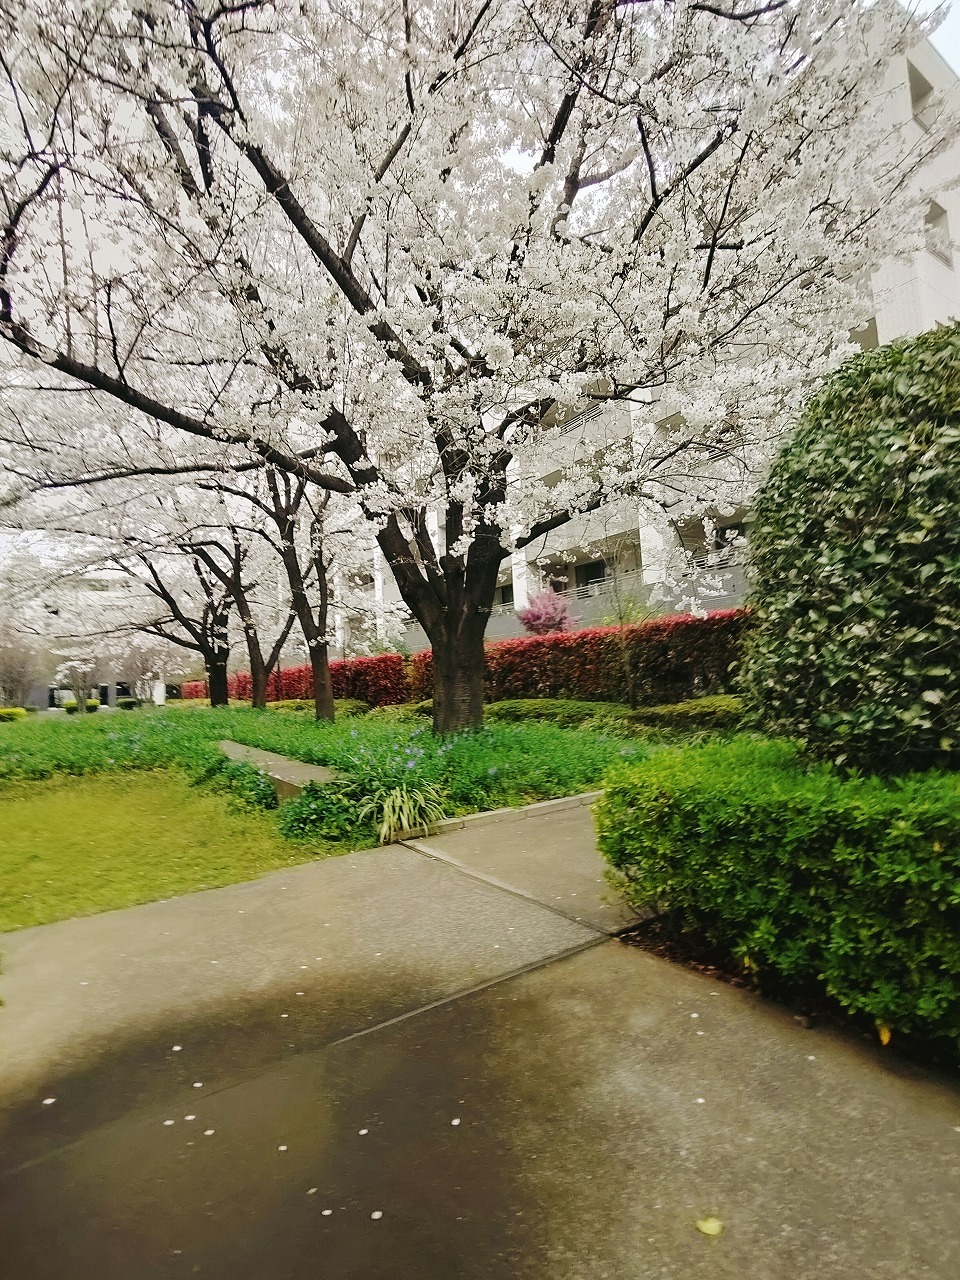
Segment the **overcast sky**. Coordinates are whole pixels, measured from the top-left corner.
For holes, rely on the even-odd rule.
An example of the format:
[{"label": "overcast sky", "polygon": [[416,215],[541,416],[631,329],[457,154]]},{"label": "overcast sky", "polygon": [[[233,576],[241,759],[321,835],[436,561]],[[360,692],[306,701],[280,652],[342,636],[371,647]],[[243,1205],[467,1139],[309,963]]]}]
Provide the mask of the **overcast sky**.
[{"label": "overcast sky", "polygon": [[931,41],[955,72],[960,73],[960,3],[956,0],[952,0],[949,13],[941,26],[934,34]]}]

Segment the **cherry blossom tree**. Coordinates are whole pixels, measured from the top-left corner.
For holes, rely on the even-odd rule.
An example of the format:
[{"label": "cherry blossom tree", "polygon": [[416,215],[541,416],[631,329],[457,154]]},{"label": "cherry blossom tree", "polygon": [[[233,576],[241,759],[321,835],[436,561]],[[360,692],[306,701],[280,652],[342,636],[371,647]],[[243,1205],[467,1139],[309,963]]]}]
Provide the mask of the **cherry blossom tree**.
[{"label": "cherry blossom tree", "polygon": [[517,611],[517,616],[526,630],[538,635],[567,630],[575,620],[566,597],[548,589],[532,597],[526,607]]},{"label": "cherry blossom tree", "polygon": [[[0,241],[0,329],[17,416],[6,436],[22,467],[71,436],[78,396],[120,407],[96,457],[116,474],[143,466],[127,442],[146,429],[173,455],[170,467],[264,463],[294,483],[349,496],[371,526],[406,603],[433,643],[437,731],[481,723],[484,633],[503,558],[579,513],[626,495],[653,518],[731,504],[762,471],[774,441],[812,383],[846,354],[848,330],[868,317],[868,270],[889,253],[911,248],[925,193],[908,177],[944,144],[945,124],[914,133],[882,124],[887,61],[917,40],[921,29],[894,0],[406,0],[144,0],[135,7],[99,0],[65,8],[52,0],[0,0],[3,229]],[[570,438],[564,420],[587,403],[633,397],[630,428],[611,439]]]}]

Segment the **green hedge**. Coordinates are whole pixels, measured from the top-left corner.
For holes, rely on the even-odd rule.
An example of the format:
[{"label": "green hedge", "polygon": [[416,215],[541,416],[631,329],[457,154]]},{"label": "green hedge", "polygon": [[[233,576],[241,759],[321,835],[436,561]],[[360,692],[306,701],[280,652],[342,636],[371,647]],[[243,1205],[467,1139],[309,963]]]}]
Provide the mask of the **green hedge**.
[{"label": "green hedge", "polygon": [[960,624],[960,324],[863,353],[837,371],[810,403],[757,496],[750,542],[755,615],[740,673],[741,689],[754,711],[756,725],[766,731],[802,740],[816,755],[873,772],[960,766],[960,664],[957,659]]},{"label": "green hedge", "polygon": [[[359,699],[346,698],[334,700],[334,711],[337,718],[353,716],[366,714],[370,709],[369,704]],[[288,699],[277,701],[273,701],[266,704],[268,710],[283,712],[315,712],[315,702],[311,699]]]},{"label": "green hedge", "polygon": [[567,727],[576,727],[585,724],[622,731],[636,727],[683,731],[698,730],[724,730],[734,728],[739,724],[742,714],[742,702],[734,695],[712,695],[681,702],[641,708],[633,711],[621,704],[570,699],[538,698],[505,700],[490,704],[485,711],[486,719],[492,723],[500,722],[515,723],[530,720],[546,720]]},{"label": "green hedge", "polygon": [[718,694],[671,704],[638,709],[629,714],[630,723],[650,727],[683,731],[696,730],[727,730],[736,728],[742,719],[743,707],[741,700],[733,695]]},{"label": "green hedge", "polygon": [[614,703],[555,698],[530,698],[526,699],[508,699],[493,703],[485,708],[485,718],[492,723],[517,723],[529,720],[545,720],[567,727],[577,727],[588,722],[600,722],[623,721],[629,714],[629,708]]},{"label": "green hedge", "polygon": [[925,772],[893,780],[842,774],[827,764],[803,768],[795,745],[742,735],[727,743],[663,750],[637,765],[619,766],[611,773],[597,810],[601,849],[613,868],[612,877],[636,907],[670,914],[678,925],[737,959],[763,983],[765,975],[791,985],[818,984],[850,1011],[869,1015],[881,1027],[948,1039],[960,1050],[960,774]]},{"label": "green hedge", "polygon": [[19,707],[0,707],[0,722],[10,722],[25,719],[28,713],[26,709]]}]

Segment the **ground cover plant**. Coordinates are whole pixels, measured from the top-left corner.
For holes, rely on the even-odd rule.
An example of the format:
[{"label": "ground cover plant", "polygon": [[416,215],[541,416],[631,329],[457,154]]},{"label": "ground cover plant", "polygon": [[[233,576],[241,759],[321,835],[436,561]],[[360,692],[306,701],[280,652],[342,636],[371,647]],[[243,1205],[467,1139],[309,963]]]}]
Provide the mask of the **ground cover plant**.
[{"label": "ground cover plant", "polygon": [[642,742],[628,741],[605,729],[574,730],[550,723],[504,724],[445,738],[435,737],[424,717],[401,709],[345,719],[341,723],[317,722],[307,716],[237,708],[178,708],[72,720],[53,718],[0,726],[0,789],[31,780],[175,768],[190,781],[230,792],[235,800],[256,808],[276,804],[272,788],[254,768],[228,761],[217,744],[224,738],[339,771],[341,781],[312,788],[280,807],[278,825],[284,836],[325,848],[354,848],[393,836],[406,825],[426,825],[441,817],[572,794],[595,787],[613,760],[640,758],[648,748]]},{"label": "ground cover plant", "polygon": [[635,709],[616,703],[554,698],[509,699],[491,704],[486,711],[487,721],[494,723],[517,723],[532,720],[545,720],[568,727],[593,726],[626,734],[651,728],[684,735],[694,731],[723,731],[735,728],[740,722],[743,710],[741,701],[735,695],[718,694],[685,701]]},{"label": "ground cover plant", "polygon": [[268,815],[235,805],[229,797],[189,785],[185,777],[173,772],[105,773],[74,777],[58,774],[41,781],[0,786],[0,884],[0,932],[123,907],[248,879],[304,861],[307,851],[283,839]]},{"label": "ground cover plant", "polygon": [[895,779],[846,773],[827,763],[806,763],[795,743],[742,735],[729,742],[665,749],[641,762],[612,770],[597,810],[601,849],[612,866],[611,876],[635,907],[660,913],[678,936],[706,941],[760,983],[820,989],[850,1012],[873,1020],[884,1039],[898,1032],[939,1039],[960,1053],[960,775],[926,771]]}]

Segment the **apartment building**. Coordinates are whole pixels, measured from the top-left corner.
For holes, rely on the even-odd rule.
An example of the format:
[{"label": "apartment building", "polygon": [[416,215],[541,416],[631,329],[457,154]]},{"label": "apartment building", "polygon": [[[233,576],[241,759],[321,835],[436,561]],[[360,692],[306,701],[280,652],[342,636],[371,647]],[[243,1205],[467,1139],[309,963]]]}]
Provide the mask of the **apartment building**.
[{"label": "apartment building", "polygon": [[[576,627],[641,616],[646,608],[679,603],[676,591],[665,586],[668,565],[687,570],[681,599],[695,599],[705,608],[731,607],[742,602],[746,589],[741,550],[749,529],[749,512],[744,510],[717,517],[717,531],[708,535],[699,522],[665,531],[646,525],[636,506],[623,501],[575,519],[505,561],[487,634],[491,640],[524,634],[516,614],[536,592],[549,588],[567,597]],[[865,348],[917,334],[960,317],[960,286],[955,239],[960,229],[960,139],[925,170],[924,183],[937,193],[925,211],[922,252],[879,262],[870,280],[876,310],[867,325],[850,335]],[[928,130],[932,101],[960,94],[959,78],[928,41],[921,42],[908,56],[891,61],[885,106],[891,125],[901,122],[920,136]],[[602,450],[604,443],[630,431],[640,405],[630,400],[594,406],[570,418],[564,425],[559,448]],[[373,609],[395,611],[400,604],[398,589],[379,553],[372,549],[369,591]],[[406,627],[405,644],[412,649],[427,647],[427,638],[412,620]],[[336,648],[348,652],[351,642],[349,621],[336,618]]]}]

